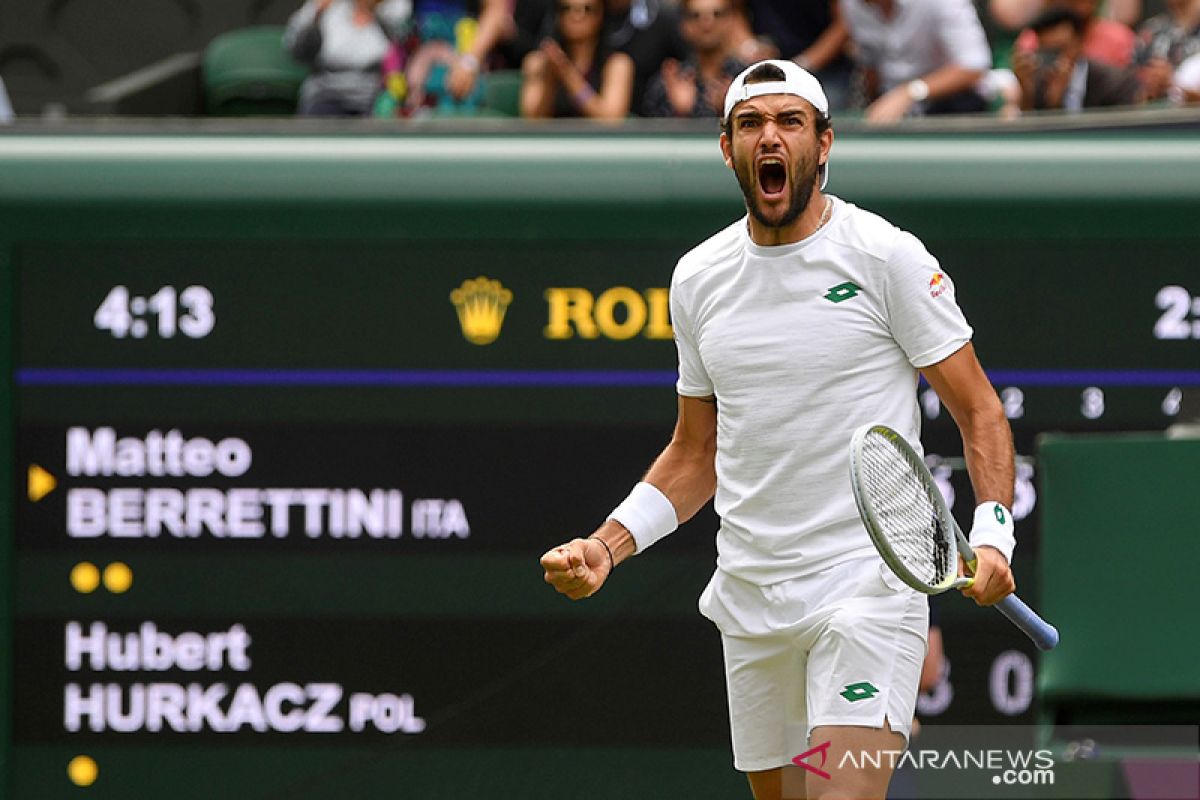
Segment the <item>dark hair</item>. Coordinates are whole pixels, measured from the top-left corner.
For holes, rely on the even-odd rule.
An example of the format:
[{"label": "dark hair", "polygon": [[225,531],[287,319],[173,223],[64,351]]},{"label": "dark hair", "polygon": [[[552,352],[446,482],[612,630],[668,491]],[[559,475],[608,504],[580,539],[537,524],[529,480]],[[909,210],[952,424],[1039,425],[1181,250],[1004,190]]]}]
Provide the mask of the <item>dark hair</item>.
[{"label": "dark hair", "polygon": [[1069,8],[1064,6],[1050,6],[1037,15],[1028,27],[1036,33],[1040,33],[1069,21],[1076,34],[1082,35],[1087,21]]},{"label": "dark hair", "polygon": [[[596,50],[590,68],[584,79],[590,79],[594,70],[602,71],[609,58],[616,50],[610,45],[608,27],[606,21],[600,28]],[[544,25],[549,28],[549,37],[565,50],[568,44],[558,24],[560,17],[558,0],[554,0],[550,5]],[[602,16],[607,15],[607,5],[606,0],[588,0],[598,6]]]},{"label": "dark hair", "polygon": [[[783,69],[771,63],[761,63],[749,72],[743,82],[744,85],[774,82],[786,82],[787,76]],[[818,138],[831,127],[831,120],[814,107],[816,121],[815,126],[816,134]],[[721,120],[721,129],[727,136],[731,136],[731,120],[727,117]]]}]

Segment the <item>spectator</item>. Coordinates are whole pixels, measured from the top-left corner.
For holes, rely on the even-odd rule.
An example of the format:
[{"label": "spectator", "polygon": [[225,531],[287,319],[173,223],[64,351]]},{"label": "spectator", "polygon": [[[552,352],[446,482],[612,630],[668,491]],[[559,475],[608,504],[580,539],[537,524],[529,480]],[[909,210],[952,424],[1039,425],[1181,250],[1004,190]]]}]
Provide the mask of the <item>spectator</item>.
[{"label": "spectator", "polygon": [[1135,75],[1130,71],[1087,58],[1083,51],[1083,37],[1087,22],[1065,6],[1047,9],[1032,22],[1030,28],[1036,36],[1037,52],[1014,52],[1012,67],[1022,89],[1021,109],[1078,111],[1085,108],[1134,104],[1142,101],[1143,91]]},{"label": "spectator", "polygon": [[296,60],[309,66],[312,72],[302,85],[298,105],[298,114],[316,116],[357,116],[369,113],[380,86],[380,67],[392,38],[402,32],[410,16],[410,0],[309,0],[289,18],[284,39],[285,47]]},{"label": "spectator", "polygon": [[841,14],[852,40],[856,59],[865,71],[868,102],[864,118],[871,123],[892,123],[906,116],[925,114],[980,112],[986,110],[987,102],[976,88],[991,64],[991,55],[982,26],[970,0],[841,0]]},{"label": "spectator", "polygon": [[731,49],[735,58],[746,64],[756,63],[757,61],[773,59],[779,57],[779,50],[769,36],[756,34],[754,29],[751,10],[747,5],[747,0],[733,0],[732,5],[734,11],[731,38]]},{"label": "spectator", "polygon": [[[1046,8],[1045,0],[989,0],[987,7],[989,17],[1003,28],[1015,32],[1024,28]],[[1106,0],[1103,17],[1117,21],[1131,28],[1135,26],[1142,17],[1142,0]],[[1163,0],[1153,0],[1149,5],[1155,5]]]},{"label": "spectator", "polygon": [[[484,101],[480,75],[498,44],[514,36],[515,25],[506,0],[415,0],[413,33],[405,41],[394,46],[386,70],[391,77],[399,67],[406,78],[400,86],[407,94],[403,99],[407,115],[424,108],[436,108],[443,112],[471,112],[482,106]],[[394,96],[397,83],[389,76],[389,90]]]},{"label": "spectator", "polygon": [[[1130,27],[1114,20],[1102,18],[1098,15],[1100,0],[1057,0],[1047,6],[1045,10],[1059,6],[1066,6],[1084,21],[1083,54],[1088,60],[1124,68],[1131,65],[1134,51],[1135,35]],[[1037,37],[1032,28],[1026,28],[1018,37],[1014,46],[1014,52],[1032,53],[1037,47]],[[1040,10],[1034,17],[1040,17]]]},{"label": "spectator", "polygon": [[606,35],[607,45],[613,50],[626,53],[632,59],[635,69],[631,108],[634,113],[641,115],[645,113],[644,102],[646,87],[651,77],[657,74],[666,59],[671,58],[681,61],[687,58],[688,50],[682,36],[679,14],[675,5],[665,0],[607,0]]},{"label": "spectator", "polygon": [[554,37],[543,41],[538,50],[529,53],[524,60],[520,104],[522,116],[534,118],[559,117],[584,117],[613,120],[624,118],[629,113],[634,77],[634,63],[628,54],[611,50],[603,34],[604,0],[560,0]]},{"label": "spectator", "polygon": [[734,10],[729,0],[685,0],[682,4],[683,19],[682,26],[683,37],[692,50],[691,54],[682,62],[669,58],[665,60],[659,73],[649,80],[643,105],[646,115],[664,117],[719,117],[723,109],[724,97],[733,79],[745,66],[729,54]]},{"label": "spectator", "polygon": [[846,52],[849,35],[838,14],[837,0],[808,0],[804,3],[793,0],[748,0],[755,33],[769,36],[777,45],[781,57],[791,59],[818,78],[824,88],[831,110],[840,110],[849,107],[853,65]]},{"label": "spectator", "polygon": [[1172,84],[1175,71],[1184,61],[1200,52],[1200,0],[1167,0],[1165,13],[1154,16],[1144,22],[1138,29],[1134,60],[1148,100],[1154,100],[1166,96]]}]

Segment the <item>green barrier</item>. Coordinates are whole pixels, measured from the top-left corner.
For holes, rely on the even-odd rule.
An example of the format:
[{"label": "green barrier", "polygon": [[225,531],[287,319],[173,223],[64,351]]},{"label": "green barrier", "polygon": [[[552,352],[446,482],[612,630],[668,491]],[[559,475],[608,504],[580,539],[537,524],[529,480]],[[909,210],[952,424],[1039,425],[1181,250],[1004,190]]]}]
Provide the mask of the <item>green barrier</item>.
[{"label": "green barrier", "polygon": [[1146,435],[1095,436],[1048,436],[1041,439],[1039,449],[1043,516],[1041,611],[1061,629],[1061,645],[1044,656],[1039,682],[1047,719],[1077,723],[1106,721],[1133,724],[1169,720],[1194,723],[1200,703],[1200,673],[1187,666],[1200,662],[1200,641],[1191,618],[1196,521],[1200,516],[1200,496],[1194,491],[1195,477],[1200,474],[1200,440],[1172,440]]}]

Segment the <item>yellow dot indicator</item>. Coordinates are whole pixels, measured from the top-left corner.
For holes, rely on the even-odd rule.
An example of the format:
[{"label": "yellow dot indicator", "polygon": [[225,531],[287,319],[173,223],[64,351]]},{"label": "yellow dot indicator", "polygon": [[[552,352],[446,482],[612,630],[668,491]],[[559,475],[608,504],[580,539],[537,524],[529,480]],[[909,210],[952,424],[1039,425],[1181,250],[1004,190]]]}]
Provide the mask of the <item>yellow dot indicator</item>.
[{"label": "yellow dot indicator", "polygon": [[105,587],[111,592],[117,594],[124,593],[131,587],[133,579],[132,570],[123,562],[113,562],[104,569],[103,580]]},{"label": "yellow dot indicator", "polygon": [[92,785],[98,777],[98,766],[94,759],[85,755],[79,755],[70,761],[67,768],[68,776],[75,785],[83,787]]},{"label": "yellow dot indicator", "polygon": [[95,591],[100,582],[100,573],[97,567],[89,562],[80,562],[72,568],[70,575],[70,583],[77,592],[86,594]]}]

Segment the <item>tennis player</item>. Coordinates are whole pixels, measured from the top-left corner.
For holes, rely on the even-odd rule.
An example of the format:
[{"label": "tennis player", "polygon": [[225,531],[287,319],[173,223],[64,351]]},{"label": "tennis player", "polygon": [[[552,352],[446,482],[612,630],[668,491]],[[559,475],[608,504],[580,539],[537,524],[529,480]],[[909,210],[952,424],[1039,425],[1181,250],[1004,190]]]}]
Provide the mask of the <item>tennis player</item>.
[{"label": "tennis player", "polygon": [[[735,767],[747,773],[756,799],[884,798],[891,771],[884,758],[879,768],[838,768],[845,751],[900,750],[909,736],[927,638],[927,598],[902,584],[880,560],[859,518],[849,482],[848,445],[855,428],[880,421],[919,443],[918,373],[935,389],[960,429],[978,508],[969,538],[979,557],[975,583],[963,593],[986,606],[1012,592],[1014,451],[1003,408],[974,354],[971,330],[956,302],[953,282],[915,236],[824,191],[833,139],[825,94],[815,77],[789,61],[765,61],[748,68],[733,81],[725,99],[720,148],[744,195],[748,214],[686,254],[673,271],[670,304],[678,351],[678,418],[672,440],[629,495],[594,533],[551,549],[541,559],[545,580],[573,600],[599,591],[615,567],[668,534],[714,497],[720,523],[716,572],[700,599],[700,610],[722,634]],[[807,759],[819,772],[794,766],[792,760],[815,748]]]}]

